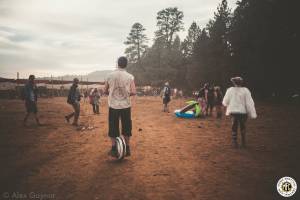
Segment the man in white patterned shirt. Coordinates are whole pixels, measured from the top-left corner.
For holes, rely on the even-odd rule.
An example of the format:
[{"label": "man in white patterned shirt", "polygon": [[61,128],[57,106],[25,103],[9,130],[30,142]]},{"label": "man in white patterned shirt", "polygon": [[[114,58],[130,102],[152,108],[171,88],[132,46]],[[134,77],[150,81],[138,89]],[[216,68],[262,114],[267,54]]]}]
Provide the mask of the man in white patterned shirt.
[{"label": "man in white patterned shirt", "polygon": [[109,130],[108,134],[111,139],[112,145],[111,151],[111,155],[115,157],[117,156],[116,141],[116,137],[120,136],[119,125],[119,118],[121,118],[122,130],[122,135],[124,135],[126,143],[126,157],[131,155],[129,142],[132,135],[131,130],[132,130],[131,111],[131,103],[130,96],[136,95],[136,90],[133,76],[124,69],[127,67],[127,62],[128,62],[126,57],[120,57],[118,60],[118,68],[114,71],[109,74],[106,79],[105,84],[104,93],[108,94],[109,116]]}]

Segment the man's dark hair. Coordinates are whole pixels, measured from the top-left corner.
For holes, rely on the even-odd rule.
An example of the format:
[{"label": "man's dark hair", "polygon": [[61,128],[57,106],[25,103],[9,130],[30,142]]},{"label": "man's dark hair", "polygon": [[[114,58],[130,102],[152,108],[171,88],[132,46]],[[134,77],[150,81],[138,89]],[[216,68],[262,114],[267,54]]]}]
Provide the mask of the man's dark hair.
[{"label": "man's dark hair", "polygon": [[119,57],[118,60],[118,67],[122,68],[126,68],[128,62],[126,57],[122,56],[123,57]]},{"label": "man's dark hair", "polygon": [[35,79],[35,76],[34,75],[30,75],[29,78],[29,80],[31,80]]}]

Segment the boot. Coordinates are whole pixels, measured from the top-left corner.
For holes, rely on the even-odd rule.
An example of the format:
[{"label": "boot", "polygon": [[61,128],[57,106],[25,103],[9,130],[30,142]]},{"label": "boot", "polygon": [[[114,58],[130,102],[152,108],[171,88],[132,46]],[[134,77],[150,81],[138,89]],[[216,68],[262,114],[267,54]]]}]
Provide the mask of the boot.
[{"label": "boot", "polygon": [[242,148],[246,148],[246,131],[244,130],[242,131],[241,132],[241,146]]},{"label": "boot", "polygon": [[110,153],[109,151],[110,156],[115,157],[119,156],[118,155],[117,149],[116,146],[112,146]]},{"label": "boot", "polygon": [[232,147],[234,148],[238,148],[237,137],[237,133],[236,132],[232,132]]},{"label": "boot", "polygon": [[131,156],[130,146],[128,145],[126,145],[126,156],[125,154],[126,157]]},{"label": "boot", "polygon": [[37,116],[35,116],[35,119],[38,126],[41,126],[42,125],[39,120]]}]

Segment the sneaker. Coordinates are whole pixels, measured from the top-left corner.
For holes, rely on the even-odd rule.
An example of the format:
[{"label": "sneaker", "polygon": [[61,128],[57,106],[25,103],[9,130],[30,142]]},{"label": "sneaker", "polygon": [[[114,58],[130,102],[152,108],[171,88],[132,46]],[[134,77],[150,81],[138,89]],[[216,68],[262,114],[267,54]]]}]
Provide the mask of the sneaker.
[{"label": "sneaker", "polygon": [[124,156],[128,157],[132,155],[131,154],[130,147],[128,146],[126,146],[126,155]]}]

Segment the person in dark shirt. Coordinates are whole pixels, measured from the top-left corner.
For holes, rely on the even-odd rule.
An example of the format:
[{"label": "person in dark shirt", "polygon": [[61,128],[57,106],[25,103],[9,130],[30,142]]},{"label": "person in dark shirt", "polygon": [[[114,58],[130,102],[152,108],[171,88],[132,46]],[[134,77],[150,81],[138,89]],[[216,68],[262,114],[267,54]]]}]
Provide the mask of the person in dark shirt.
[{"label": "person in dark shirt", "polygon": [[217,116],[217,118],[222,118],[222,105],[223,95],[220,87],[219,86],[215,86],[217,87],[214,87],[214,104],[216,108]]},{"label": "person in dark shirt", "polygon": [[162,93],[163,103],[163,112],[169,112],[168,104],[171,100],[171,90],[168,82],[166,82],[163,89]]},{"label": "person in dark shirt", "polygon": [[209,116],[207,115],[211,116],[212,114],[212,113],[214,106],[214,92],[212,87],[208,84],[206,88],[205,89],[205,93],[206,109],[206,116]]},{"label": "person in dark shirt", "polygon": [[73,121],[72,125],[77,126],[78,126],[78,121],[80,113],[80,105],[81,95],[78,88],[79,80],[78,78],[74,78],[73,83],[71,87],[69,92],[68,97],[67,103],[68,103],[73,106],[74,112],[70,113],[69,115],[65,116],[66,121],[69,123],[70,119],[73,117],[74,117],[74,121]]},{"label": "person in dark shirt", "polygon": [[26,126],[27,120],[31,112],[32,113],[33,113],[37,124],[40,125],[39,119],[37,115],[38,110],[37,107],[37,87],[34,80],[35,80],[35,76],[30,74],[29,79],[25,86],[24,91],[24,95],[25,105],[27,113],[26,114],[23,122],[24,126]]}]

